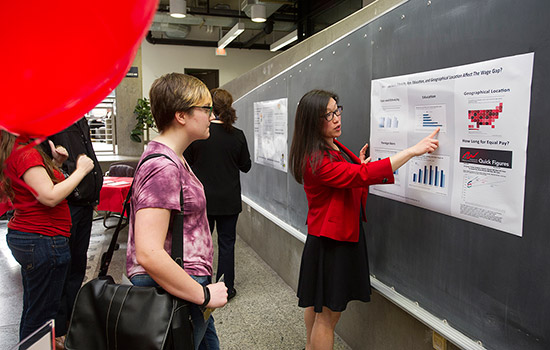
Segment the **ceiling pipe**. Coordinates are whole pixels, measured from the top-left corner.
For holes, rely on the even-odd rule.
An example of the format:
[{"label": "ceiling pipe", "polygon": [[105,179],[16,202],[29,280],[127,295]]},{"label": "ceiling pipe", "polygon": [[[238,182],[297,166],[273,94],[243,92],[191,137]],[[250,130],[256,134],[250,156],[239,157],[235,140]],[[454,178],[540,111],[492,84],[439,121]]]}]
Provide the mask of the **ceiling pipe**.
[{"label": "ceiling pipe", "polygon": [[[213,47],[217,48],[218,42],[216,41],[208,41],[181,39],[153,38],[151,31],[149,31],[146,37],[147,42],[154,45],[158,44],[171,45],[199,46],[200,47]],[[249,47],[245,47],[244,43],[232,41],[226,48],[250,49],[265,50],[269,50],[269,44],[253,44]]]},{"label": "ceiling pipe", "polygon": [[253,37],[246,42],[242,44],[244,48],[249,48],[257,41],[261,39],[266,36],[266,33],[263,31],[261,31]]},{"label": "ceiling pipe", "polygon": [[[187,15],[207,16],[218,17],[222,17],[242,19],[250,19],[250,17],[235,10],[210,10],[210,8],[207,12],[201,11],[197,11],[196,8],[188,8]],[[279,14],[275,13],[270,16],[270,18],[278,22],[289,22],[296,23],[296,17],[292,15]],[[163,8],[159,8],[156,12],[163,13],[168,13],[170,10]]]},{"label": "ceiling pipe", "polygon": [[[208,25],[212,25],[216,27],[221,27],[228,30],[240,21],[244,23],[247,30],[261,30],[265,27],[265,23],[254,23],[249,18],[238,20],[234,18],[226,17],[214,17],[205,15],[203,16],[188,16],[182,19],[175,19],[169,16],[168,13],[157,13],[155,15],[153,23],[170,23],[194,26]],[[280,22],[274,21],[274,31],[287,32],[294,30],[296,28],[296,24],[291,22]]]},{"label": "ceiling pipe", "polygon": [[242,45],[246,48],[247,48],[251,47],[255,42],[263,38],[268,34],[271,34],[273,30],[273,22],[270,18],[265,24],[265,25],[262,31],[261,31]]}]

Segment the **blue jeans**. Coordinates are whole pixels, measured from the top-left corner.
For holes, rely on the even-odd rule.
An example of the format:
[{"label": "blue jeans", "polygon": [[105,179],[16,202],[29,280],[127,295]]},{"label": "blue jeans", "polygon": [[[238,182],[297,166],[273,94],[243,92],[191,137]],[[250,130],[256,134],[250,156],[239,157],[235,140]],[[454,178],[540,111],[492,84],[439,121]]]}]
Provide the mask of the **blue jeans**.
[{"label": "blue jeans", "polygon": [[13,256],[21,266],[21,270],[23,289],[23,310],[20,324],[19,337],[23,339],[51,319],[55,319],[59,309],[64,284],[70,262],[70,251],[67,237],[59,236],[52,237],[39,234],[29,233],[8,229],[6,239]]},{"label": "blue jeans", "polygon": [[[219,341],[214,324],[214,319],[211,315],[208,320],[204,321],[203,314],[198,305],[191,304],[190,310],[193,327],[193,331],[195,350],[220,350]],[[158,284],[147,274],[134,275],[130,280],[133,285],[150,287],[151,286],[158,286]],[[199,283],[204,286],[211,283],[211,276],[190,276]]]}]

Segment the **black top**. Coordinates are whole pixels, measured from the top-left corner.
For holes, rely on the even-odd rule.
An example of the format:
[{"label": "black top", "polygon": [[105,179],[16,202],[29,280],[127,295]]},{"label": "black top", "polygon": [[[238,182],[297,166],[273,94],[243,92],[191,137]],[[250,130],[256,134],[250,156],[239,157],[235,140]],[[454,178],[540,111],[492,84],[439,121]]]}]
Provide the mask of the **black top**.
[{"label": "black top", "polygon": [[225,131],[222,124],[210,123],[210,137],[206,140],[198,140],[192,143],[183,154],[193,171],[202,183],[204,187],[207,201],[207,215],[233,215],[242,212],[240,177],[239,171],[248,172],[251,167],[251,161],[246,139],[242,130],[235,128],[230,132]]},{"label": "black top", "polygon": [[[56,146],[60,145],[66,148],[69,155],[62,167],[66,173],[71,174],[76,168],[76,162],[79,155],[84,154],[93,160],[94,164],[94,168],[91,172],[87,174],[77,187],[77,196],[74,191],[67,199],[70,205],[76,205],[80,206],[95,205],[99,203],[100,192],[103,182],[103,176],[101,168],[94,151],[91,140],[89,127],[84,117],[64,130],[47,138],[52,141]],[[51,156],[50,146],[45,141],[43,148],[47,154]]]}]

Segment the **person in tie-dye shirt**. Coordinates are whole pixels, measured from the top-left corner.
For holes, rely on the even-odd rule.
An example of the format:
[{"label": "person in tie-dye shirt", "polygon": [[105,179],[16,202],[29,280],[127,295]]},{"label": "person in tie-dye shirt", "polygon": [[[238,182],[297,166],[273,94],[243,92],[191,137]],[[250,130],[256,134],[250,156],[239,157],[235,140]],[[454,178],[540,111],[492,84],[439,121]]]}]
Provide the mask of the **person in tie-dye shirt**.
[{"label": "person in tie-dye shirt", "polygon": [[[223,282],[211,284],[213,252],[213,247],[206,212],[206,200],[203,187],[183,157],[183,153],[192,141],[209,138],[209,127],[212,117],[212,98],[207,88],[198,78],[178,73],[169,73],[155,80],[150,90],[151,110],[160,134],[149,143],[141,159],[149,154],[160,153],[167,155],[170,159],[159,157],[148,160],[139,168],[134,177],[127,254],[127,274],[133,284],[141,286],[154,286],[159,285],[170,294],[194,303],[191,312],[194,331],[195,348],[220,349],[212,317],[205,321],[199,306],[215,308],[223,306],[227,303],[227,288]],[[172,242],[171,221],[171,210],[180,210],[180,188],[184,192],[184,270],[170,256]]]}]

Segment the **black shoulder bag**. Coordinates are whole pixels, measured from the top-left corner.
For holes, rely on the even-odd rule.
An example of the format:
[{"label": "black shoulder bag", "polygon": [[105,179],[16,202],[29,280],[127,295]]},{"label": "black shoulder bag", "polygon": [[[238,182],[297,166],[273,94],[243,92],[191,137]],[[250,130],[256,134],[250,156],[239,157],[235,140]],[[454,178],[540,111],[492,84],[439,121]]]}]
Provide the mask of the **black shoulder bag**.
[{"label": "black shoulder bag", "polygon": [[[137,350],[141,349],[162,350],[194,350],[193,331],[189,307],[190,303],[169,294],[160,287],[142,287],[116,284],[113,279],[107,272],[124,218],[125,211],[130,215],[129,206],[133,184],[124,203],[124,207],[111,241],[108,251],[103,254],[99,276],[81,287],[76,298],[65,343],[66,350]],[[172,236],[172,251],[171,256],[183,269],[183,193],[180,188],[180,211],[174,213]],[[146,161],[152,158],[163,156],[174,161],[164,154],[150,154],[143,159],[136,170]]]}]

